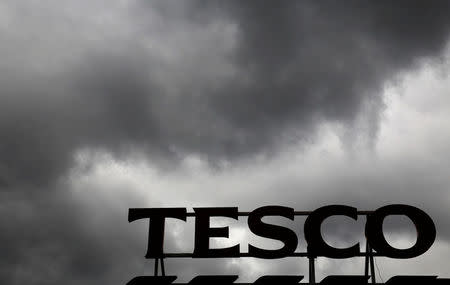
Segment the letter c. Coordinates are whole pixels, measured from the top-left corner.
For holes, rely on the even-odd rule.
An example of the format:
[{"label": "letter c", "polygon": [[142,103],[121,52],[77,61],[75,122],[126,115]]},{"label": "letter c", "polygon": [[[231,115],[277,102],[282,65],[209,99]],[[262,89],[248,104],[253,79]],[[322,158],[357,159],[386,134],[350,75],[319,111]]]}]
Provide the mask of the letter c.
[{"label": "letter c", "polygon": [[320,208],[312,212],[305,221],[304,230],[305,239],[308,245],[308,254],[314,257],[321,256],[332,258],[346,258],[353,257],[359,254],[359,243],[356,244],[348,248],[340,249],[329,246],[323,239],[321,232],[321,225],[326,218],[336,215],[343,215],[351,218],[357,221],[357,209],[353,207],[342,205],[328,205]]}]

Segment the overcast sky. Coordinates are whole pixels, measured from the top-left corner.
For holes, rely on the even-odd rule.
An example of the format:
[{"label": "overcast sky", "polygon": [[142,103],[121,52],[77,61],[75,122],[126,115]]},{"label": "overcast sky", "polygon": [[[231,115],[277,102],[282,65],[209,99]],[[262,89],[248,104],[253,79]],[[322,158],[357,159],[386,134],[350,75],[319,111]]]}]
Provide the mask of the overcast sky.
[{"label": "overcast sky", "polygon": [[[135,207],[182,207],[239,206],[243,212],[267,205],[284,205],[300,210],[312,210],[328,204],[347,204],[362,210],[372,210],[390,203],[411,204],[427,212],[437,224],[437,241],[424,256],[408,260],[377,259],[379,274],[384,280],[398,274],[420,274],[450,277],[450,80],[450,1],[344,1],[282,1],[141,1],[137,0],[45,1],[3,0],[0,6],[0,284],[124,284],[137,275],[152,274],[153,262],[146,259],[147,221],[127,223],[128,209]],[[290,258],[281,260],[237,259],[203,260],[168,260],[166,272],[186,282],[198,274],[239,274],[241,281],[252,281],[264,274],[307,274],[307,260]],[[323,226],[329,244],[344,246],[362,242],[363,224],[336,217]],[[166,251],[191,252],[193,231],[191,221],[167,223]],[[239,243],[245,252],[249,240],[277,249],[278,243],[256,238],[249,234],[244,219],[239,222],[228,220],[214,222],[232,227],[230,240],[214,240],[216,247]],[[329,274],[363,274],[363,259],[334,260],[319,258],[317,262],[318,280]],[[415,242],[415,229],[408,219],[390,218],[385,225],[389,241],[400,247],[408,247]],[[292,222],[281,221],[299,233],[299,250],[304,250],[303,220],[299,218]]]}]

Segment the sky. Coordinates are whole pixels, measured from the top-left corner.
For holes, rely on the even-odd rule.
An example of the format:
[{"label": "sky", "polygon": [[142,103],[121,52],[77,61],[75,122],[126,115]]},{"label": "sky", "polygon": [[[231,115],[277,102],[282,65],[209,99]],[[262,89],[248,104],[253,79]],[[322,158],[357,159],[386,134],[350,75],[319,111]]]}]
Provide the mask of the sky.
[{"label": "sky", "polygon": [[[344,5],[337,1],[147,1],[141,0],[43,1],[4,0],[0,2],[0,284],[125,284],[135,276],[153,274],[153,261],[145,259],[148,225],[146,221],[127,222],[128,208],[193,207],[237,206],[244,212],[268,205],[283,205],[299,210],[312,210],[328,204],[345,204],[369,211],[391,203],[414,205],[430,215],[438,228],[436,242],[426,254],[410,260],[377,259],[377,277],[385,280],[394,275],[415,274],[449,276],[450,240],[450,73],[450,1],[346,1]],[[242,259],[167,259],[166,273],[179,276],[179,281],[187,281],[198,274],[237,274],[244,283],[266,274],[308,274],[307,261],[298,257],[274,260]],[[338,216],[326,221],[322,229],[327,243],[345,247],[359,241],[364,244],[362,218],[356,223]],[[213,246],[240,244],[244,252],[249,242],[275,248],[281,245],[250,234],[245,220],[213,219],[213,225],[230,225],[230,240],[212,239]],[[165,247],[169,252],[190,252],[193,247],[193,220],[186,222],[167,221]],[[385,220],[386,237],[393,245],[406,248],[415,243],[415,227],[407,218],[391,217]],[[331,274],[363,274],[363,260],[359,258],[340,260],[317,258],[317,280]],[[275,220],[297,231],[300,251],[305,249],[302,217],[293,221]]]}]

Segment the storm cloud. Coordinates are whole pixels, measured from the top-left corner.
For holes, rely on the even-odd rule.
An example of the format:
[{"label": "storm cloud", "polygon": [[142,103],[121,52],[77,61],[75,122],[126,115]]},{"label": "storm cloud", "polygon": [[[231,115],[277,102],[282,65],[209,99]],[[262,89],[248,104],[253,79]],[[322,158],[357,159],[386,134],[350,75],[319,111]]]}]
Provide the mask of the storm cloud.
[{"label": "storm cloud", "polygon": [[[438,178],[418,179],[426,164],[411,165],[403,162],[379,162],[376,175],[370,171],[371,160],[358,168],[358,162],[343,160],[352,166],[347,173],[341,161],[324,167],[320,175],[330,175],[330,185],[309,171],[320,159],[303,164],[290,156],[293,148],[304,154],[321,141],[323,125],[333,126],[346,147],[362,137],[367,149],[376,150],[386,109],[385,89],[403,85],[406,75],[427,65],[445,65],[450,28],[450,1],[347,1],[344,5],[335,1],[115,1],[98,0],[92,3],[51,1],[47,2],[5,1],[0,5],[0,201],[1,284],[57,284],[68,278],[74,284],[123,283],[139,272],[133,270],[143,259],[144,229],[138,239],[125,219],[128,207],[165,205],[165,200],[180,204],[206,206],[234,203],[254,209],[254,193],[262,195],[257,201],[269,204],[277,203],[310,209],[321,204],[347,201],[357,206],[376,207],[384,199],[393,198],[425,207],[445,225],[447,200],[433,200],[448,188],[444,162],[436,160],[431,171]],[[96,174],[98,161],[108,165],[138,165],[151,169],[152,177],[165,190],[141,189],[133,182],[115,180],[126,171],[105,176]],[[426,200],[420,190],[431,185],[436,189]],[[221,265],[202,264],[204,272],[216,271]],[[439,239],[449,242],[450,234],[445,226]],[[176,235],[170,232],[169,244],[177,249]],[[410,196],[401,200],[406,184],[411,189]],[[281,187],[282,197],[265,187]],[[310,197],[302,202],[292,203],[309,191]],[[380,186],[399,186],[391,192],[379,189]],[[286,162],[289,177],[279,172]],[[296,174],[299,167],[309,175]],[[85,185],[78,180],[94,179]],[[392,184],[381,183],[385,176]],[[239,270],[237,265],[230,263],[232,270]],[[239,173],[249,174],[246,180]]]}]

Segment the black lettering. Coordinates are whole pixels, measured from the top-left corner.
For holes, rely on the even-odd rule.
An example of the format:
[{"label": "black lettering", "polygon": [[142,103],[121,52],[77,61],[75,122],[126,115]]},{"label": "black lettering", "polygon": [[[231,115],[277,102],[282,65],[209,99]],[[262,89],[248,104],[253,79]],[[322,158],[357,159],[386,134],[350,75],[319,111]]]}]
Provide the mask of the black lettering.
[{"label": "black lettering", "polygon": [[321,223],[327,218],[334,215],[341,215],[349,217],[357,221],[357,209],[353,207],[342,205],[328,205],[320,208],[311,213],[305,221],[304,230],[304,235],[308,246],[307,250],[310,255],[314,257],[317,256],[322,256],[332,258],[347,258],[356,256],[360,252],[358,243],[346,249],[340,249],[329,246],[323,239],[321,232]]},{"label": "black lettering", "polygon": [[193,257],[239,257],[239,245],[232,246],[232,247],[216,249],[210,249],[209,242],[211,237],[222,237],[229,238],[229,227],[213,228],[210,227],[210,217],[217,216],[232,218],[238,220],[238,207],[225,207],[223,208],[193,208],[196,214],[195,227],[195,241]]},{"label": "black lettering", "polygon": [[281,216],[294,221],[294,209],[280,206],[264,206],[266,207],[261,207],[255,210],[249,215],[248,222],[249,229],[256,235],[267,238],[281,241],[284,245],[281,249],[275,250],[266,250],[250,245],[248,247],[249,255],[256,257],[270,259],[280,258],[288,256],[296,250],[298,242],[296,234],[293,230],[277,225],[268,224],[261,221],[264,216]]},{"label": "black lettering", "polygon": [[[365,229],[368,242],[373,249],[378,253],[384,256],[393,258],[404,259],[416,257],[426,252],[432,245],[436,237],[436,231],[435,226],[431,218],[423,211],[413,206],[396,204],[381,207],[372,214],[367,217],[366,229]],[[417,241],[413,247],[406,249],[398,249],[391,246],[386,240],[383,233],[383,220],[390,215],[403,215],[408,217],[415,225],[417,233]]]}]

